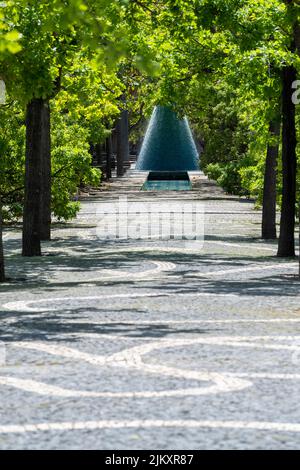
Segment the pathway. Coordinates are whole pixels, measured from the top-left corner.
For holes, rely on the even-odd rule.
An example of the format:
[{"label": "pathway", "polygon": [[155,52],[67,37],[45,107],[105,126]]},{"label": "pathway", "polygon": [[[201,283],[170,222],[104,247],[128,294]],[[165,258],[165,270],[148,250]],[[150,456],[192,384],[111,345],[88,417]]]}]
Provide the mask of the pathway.
[{"label": "pathway", "polygon": [[[144,176],[131,172],[126,178],[116,181],[112,187],[83,201],[81,214],[73,223],[54,226],[52,242],[44,245],[45,258],[24,260],[20,256],[20,232],[7,232],[5,241],[10,275],[15,281],[0,288],[1,320],[0,366],[0,449],[40,449],[155,449],[230,449],[295,449],[300,447],[300,302],[299,282],[295,280],[297,262],[276,259],[276,245],[259,241],[260,211],[254,211],[252,202],[228,197],[201,175],[196,176],[194,191],[187,193],[144,193],[139,191]],[[128,204],[137,201],[145,207],[155,202],[160,208],[166,203],[203,203],[205,212],[205,245],[184,240],[99,240],[99,221],[103,219],[103,208],[118,201],[119,196],[128,198]],[[108,223],[112,231],[111,211]]]}]

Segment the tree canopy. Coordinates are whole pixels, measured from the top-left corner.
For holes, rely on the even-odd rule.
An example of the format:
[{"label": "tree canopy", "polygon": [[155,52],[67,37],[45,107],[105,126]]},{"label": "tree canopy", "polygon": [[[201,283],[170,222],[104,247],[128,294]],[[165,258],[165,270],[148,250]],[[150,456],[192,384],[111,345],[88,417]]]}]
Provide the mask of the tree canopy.
[{"label": "tree canopy", "polygon": [[[116,128],[116,124],[124,111],[128,112],[131,143],[136,145],[144,131],[144,125],[155,105],[168,105],[181,116],[188,115],[199,144],[203,149],[200,167],[229,193],[256,198],[257,206],[264,205],[274,214],[274,204],[282,208],[281,253],[293,255],[292,238],[287,243],[287,234],[293,234],[296,202],[299,198],[299,175],[296,183],[295,161],[299,161],[299,148],[296,143],[299,121],[297,109],[287,106],[295,90],[291,88],[300,68],[300,29],[299,24],[300,2],[296,0],[51,0],[8,0],[0,5],[0,79],[6,83],[7,103],[0,105],[0,194],[5,220],[20,217],[27,197],[25,176],[31,150],[29,112],[39,99],[49,112],[48,139],[48,169],[51,162],[51,213],[62,219],[73,218],[80,206],[73,198],[81,184],[100,185],[101,169],[92,167],[93,148],[104,145]],[[43,143],[47,138],[43,137],[37,153],[43,155]],[[273,219],[273,226],[271,238],[275,236]],[[282,160],[277,157],[282,152]]]}]

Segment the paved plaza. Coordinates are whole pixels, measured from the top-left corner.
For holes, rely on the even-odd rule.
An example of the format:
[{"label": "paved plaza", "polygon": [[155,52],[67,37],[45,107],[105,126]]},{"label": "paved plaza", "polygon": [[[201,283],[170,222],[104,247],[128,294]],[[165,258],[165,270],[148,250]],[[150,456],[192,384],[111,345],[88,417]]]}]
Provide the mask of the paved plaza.
[{"label": "paved plaza", "polygon": [[[21,231],[9,227],[4,234],[8,276],[13,280],[0,288],[1,334],[0,341],[0,449],[300,449],[300,284],[296,277],[298,262],[276,258],[276,243],[259,240],[261,216],[251,201],[229,197],[201,175],[195,176],[193,192],[148,193],[139,191],[144,176],[132,172],[104,190],[84,199],[79,217],[68,224],[54,224],[52,241],[44,243],[44,257],[23,260],[20,255]],[[131,202],[165,204],[177,202],[201,203],[204,211],[204,243],[153,239],[105,240],[98,236],[102,206],[118,200],[120,196]]]}]

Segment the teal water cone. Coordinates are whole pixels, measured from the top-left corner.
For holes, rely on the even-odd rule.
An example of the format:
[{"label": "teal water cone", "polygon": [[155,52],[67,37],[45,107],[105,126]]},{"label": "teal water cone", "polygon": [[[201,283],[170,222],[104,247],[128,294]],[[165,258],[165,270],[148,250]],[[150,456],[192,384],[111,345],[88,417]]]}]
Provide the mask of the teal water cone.
[{"label": "teal water cone", "polygon": [[154,109],[138,159],[136,169],[140,171],[168,172],[199,171],[199,156],[187,118],[181,119],[170,108],[163,106],[158,106]]}]

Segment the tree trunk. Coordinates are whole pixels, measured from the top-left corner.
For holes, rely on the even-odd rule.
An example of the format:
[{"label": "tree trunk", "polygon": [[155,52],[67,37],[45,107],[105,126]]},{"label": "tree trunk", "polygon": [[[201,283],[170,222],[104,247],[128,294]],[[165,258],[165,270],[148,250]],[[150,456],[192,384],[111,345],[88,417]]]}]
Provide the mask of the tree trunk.
[{"label": "tree trunk", "polygon": [[[121,113],[121,116],[118,122],[116,127],[117,137],[117,176],[119,177],[124,174],[124,162],[129,160],[129,128],[128,111],[124,109]],[[125,106],[125,98],[124,96],[120,99]]]},{"label": "tree trunk", "polygon": [[40,230],[41,240],[51,240],[51,144],[50,121],[50,107],[48,101],[44,101],[41,110],[41,133],[42,131],[41,140],[41,175],[40,220]]},{"label": "tree trunk", "polygon": [[264,184],[263,205],[262,228],[262,238],[268,240],[277,239],[276,222],[276,211],[277,179],[277,167],[279,151],[280,124],[280,120],[274,119],[270,124],[269,132],[272,139],[276,139],[276,142],[268,143],[265,171]]},{"label": "tree trunk", "polygon": [[2,209],[1,200],[0,202],[0,282],[4,282],[5,280],[5,272],[4,257],[3,248],[2,229]]},{"label": "tree trunk", "polygon": [[297,77],[296,69],[292,66],[286,66],[283,70],[282,114],[282,163],[283,179],[282,206],[279,243],[278,252],[279,257],[295,257],[295,221],[296,187],[296,146],[297,142],[296,135],[295,112],[295,105],[292,99],[293,90],[292,85]]},{"label": "tree trunk", "polygon": [[26,124],[26,159],[25,182],[25,196],[23,218],[23,256],[41,256],[40,211],[41,192],[42,158],[41,151],[43,134],[42,115],[43,115],[44,101],[41,99],[34,99],[27,105]]},{"label": "tree trunk", "polygon": [[106,140],[106,179],[109,180],[111,179],[112,175],[112,138],[110,135]]}]

